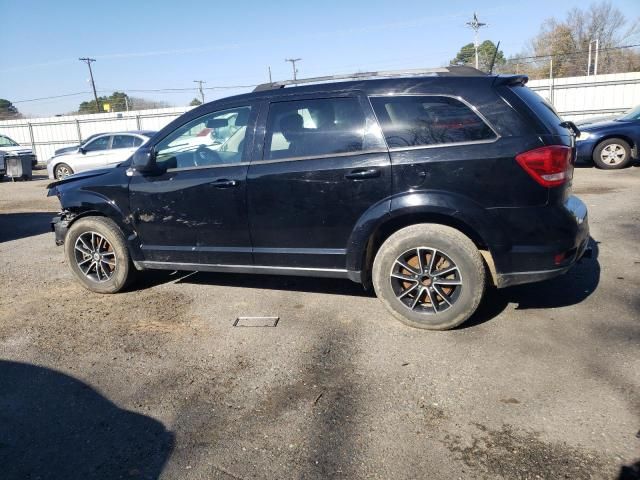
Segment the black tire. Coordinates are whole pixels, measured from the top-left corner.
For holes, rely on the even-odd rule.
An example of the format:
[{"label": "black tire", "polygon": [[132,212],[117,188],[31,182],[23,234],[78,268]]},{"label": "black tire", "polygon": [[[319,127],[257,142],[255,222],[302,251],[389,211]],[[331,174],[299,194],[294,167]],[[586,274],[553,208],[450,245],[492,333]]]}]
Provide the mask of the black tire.
[{"label": "black tire", "polygon": [[[469,238],[456,229],[446,226],[434,224],[418,224],[401,229],[390,236],[379,249],[373,262],[372,279],[376,294],[383,304],[398,320],[412,327],[435,330],[447,330],[460,325],[470,317],[478,307],[484,294],[486,283],[486,271],[480,252]],[[435,251],[434,267],[422,276],[414,275],[413,268],[418,272],[417,262],[422,262],[427,270]],[[420,247],[422,261],[415,255],[415,264],[404,255],[411,255]],[[397,261],[401,257],[413,270],[404,270]],[[405,282],[393,276],[399,274],[405,278],[406,273],[415,278]],[[435,283],[440,282],[460,282],[460,285],[450,286]],[[453,272],[445,276],[436,272],[445,272],[454,268]],[[411,289],[415,284],[415,289],[404,296],[401,294]],[[419,302],[412,308],[408,303]],[[419,290],[417,301],[415,293]]]},{"label": "black tire", "polygon": [[632,161],[630,145],[625,140],[617,138],[609,138],[598,144],[594,150],[593,155],[593,159],[594,163],[598,168],[607,170],[620,169],[628,167]]},{"label": "black tire", "polygon": [[[126,244],[124,236],[116,224],[110,219],[102,217],[86,217],[78,220],[72,224],[65,238],[65,251],[66,259],[72,272],[85,288],[93,292],[109,294],[116,293],[125,288],[132,279],[135,272]],[[103,237],[107,243],[102,243],[105,252],[104,256],[100,261],[100,270],[98,271],[98,263],[94,262],[93,257],[83,251],[94,252],[89,247],[93,246],[87,238],[92,234]],[[78,244],[80,249],[76,249],[76,243],[82,235],[82,239]],[[87,264],[83,262],[89,262],[88,273],[84,270]],[[101,276],[102,271],[102,280],[96,280]],[[107,263],[113,261],[114,265]]]},{"label": "black tire", "polygon": [[[64,163],[57,164],[54,170],[54,176],[56,180],[60,180],[74,173],[73,169],[68,165]],[[63,172],[67,172],[66,174]]]}]

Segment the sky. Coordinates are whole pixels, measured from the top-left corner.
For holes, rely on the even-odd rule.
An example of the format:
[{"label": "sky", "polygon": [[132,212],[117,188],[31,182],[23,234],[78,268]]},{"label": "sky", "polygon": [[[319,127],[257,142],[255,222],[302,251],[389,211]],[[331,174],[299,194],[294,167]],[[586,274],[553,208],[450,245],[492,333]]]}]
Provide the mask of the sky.
[{"label": "sky", "polygon": [[[0,0],[2,52],[0,56],[0,98],[8,98],[22,112],[31,116],[47,116],[76,110],[80,102],[93,98],[86,64],[79,61],[79,56],[96,58],[92,66],[99,95],[107,95],[118,89],[132,96],[165,101],[173,105],[185,105],[197,95],[195,80],[205,80],[205,101],[248,91],[251,87],[215,88],[252,85],[268,81],[268,66],[275,80],[292,78],[291,65],[284,58],[303,58],[298,64],[298,77],[304,77],[361,71],[435,67],[448,64],[462,45],[473,41],[473,32],[464,25],[476,11],[480,20],[489,24],[480,31],[480,40],[502,41],[500,47],[506,55],[517,55],[538,31],[542,22],[549,17],[563,18],[572,7],[587,7],[588,1],[526,0],[406,0],[384,1],[371,0],[275,1],[156,0],[152,2],[111,0],[107,2],[68,0]],[[612,4],[632,19],[640,17],[640,0],[612,0]],[[29,100],[77,93],[66,97],[34,101]],[[164,89],[189,89],[170,91],[156,91]]]}]

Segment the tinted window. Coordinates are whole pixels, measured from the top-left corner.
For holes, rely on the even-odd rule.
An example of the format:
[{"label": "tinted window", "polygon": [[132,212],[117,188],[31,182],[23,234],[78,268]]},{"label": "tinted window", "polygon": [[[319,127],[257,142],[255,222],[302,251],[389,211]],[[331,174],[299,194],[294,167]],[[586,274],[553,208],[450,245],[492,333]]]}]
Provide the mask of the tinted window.
[{"label": "tinted window", "polygon": [[559,126],[562,121],[551,104],[545,99],[532,90],[525,86],[514,86],[511,89],[534,113],[539,120],[548,128],[550,132],[555,133],[567,134],[566,128]]},{"label": "tinted window", "polygon": [[472,109],[462,102],[454,98],[438,96],[402,96],[386,97],[372,97],[371,102],[382,127],[389,148],[396,148],[489,140],[496,138],[496,134],[488,126]]},{"label": "tinted window", "polygon": [[166,137],[155,147],[156,155],[156,162],[160,164],[165,163],[167,168],[179,168],[234,163],[241,162],[245,143],[245,138],[251,107],[245,106],[211,113],[198,118],[178,128]]},{"label": "tinted window", "polygon": [[138,138],[130,135],[114,135],[111,149],[128,148],[133,148],[135,145],[135,141]]},{"label": "tinted window", "polygon": [[142,138],[138,137],[133,137],[133,146],[136,147],[141,146],[144,141]]},{"label": "tinted window", "polygon": [[92,151],[96,151],[105,150],[109,148],[109,144],[110,136],[103,136],[105,137],[100,137],[88,143],[83,147],[85,151],[91,152]]},{"label": "tinted window", "polygon": [[272,103],[270,108],[267,125],[267,130],[264,159],[277,159],[295,157],[316,156],[359,151],[363,149],[365,126],[365,116],[357,98],[335,98]]}]

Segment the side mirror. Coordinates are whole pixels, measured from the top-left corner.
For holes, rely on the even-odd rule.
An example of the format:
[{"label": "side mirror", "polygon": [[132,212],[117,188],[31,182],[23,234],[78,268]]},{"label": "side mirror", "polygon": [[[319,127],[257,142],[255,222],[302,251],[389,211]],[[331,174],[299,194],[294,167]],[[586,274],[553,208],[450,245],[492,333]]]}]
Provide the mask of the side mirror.
[{"label": "side mirror", "polygon": [[86,151],[83,147],[79,147],[78,150],[78,152],[84,155],[85,153],[86,155]]},{"label": "side mirror", "polygon": [[154,148],[142,146],[133,154],[132,162],[131,166],[137,171],[142,172],[148,172],[154,169],[155,165],[155,157],[153,149]]}]

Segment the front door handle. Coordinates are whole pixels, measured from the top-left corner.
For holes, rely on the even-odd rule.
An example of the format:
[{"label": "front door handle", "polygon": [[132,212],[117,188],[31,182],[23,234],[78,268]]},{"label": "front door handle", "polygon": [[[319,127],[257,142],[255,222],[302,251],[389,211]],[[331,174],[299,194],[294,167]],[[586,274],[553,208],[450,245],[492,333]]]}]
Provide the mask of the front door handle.
[{"label": "front door handle", "polygon": [[378,168],[361,168],[352,170],[346,174],[345,173],[345,178],[348,179],[356,180],[372,178],[378,178],[381,174],[381,170]]},{"label": "front door handle", "polygon": [[213,182],[213,185],[217,188],[226,188],[235,187],[239,185],[239,181],[235,180],[223,179],[218,179]]}]

